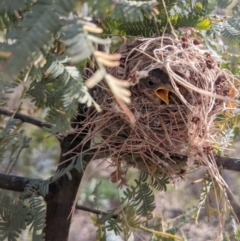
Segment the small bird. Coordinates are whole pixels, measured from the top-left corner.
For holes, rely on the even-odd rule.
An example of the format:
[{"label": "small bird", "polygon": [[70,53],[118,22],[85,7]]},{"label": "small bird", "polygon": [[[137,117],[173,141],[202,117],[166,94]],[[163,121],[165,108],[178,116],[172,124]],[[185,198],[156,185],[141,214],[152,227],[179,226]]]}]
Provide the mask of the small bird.
[{"label": "small bird", "polygon": [[154,69],[149,72],[147,77],[140,79],[139,85],[141,92],[145,94],[150,100],[154,100],[156,102],[160,100],[167,104],[169,104],[169,96],[170,92],[174,92],[168,75],[162,70],[158,68],[159,69]]}]

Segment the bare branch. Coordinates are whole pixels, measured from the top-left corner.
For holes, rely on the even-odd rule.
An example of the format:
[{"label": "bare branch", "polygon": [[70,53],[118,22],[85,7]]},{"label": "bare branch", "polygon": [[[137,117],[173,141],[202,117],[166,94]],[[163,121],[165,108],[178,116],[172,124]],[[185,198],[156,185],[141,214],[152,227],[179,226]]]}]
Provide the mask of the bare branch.
[{"label": "bare branch", "polygon": [[0,174],[0,188],[12,191],[23,192],[27,184],[32,181],[36,180],[38,179],[33,179],[27,178],[11,175],[4,174]]},{"label": "bare branch", "polygon": [[14,111],[9,110],[4,108],[0,108],[0,114],[7,116],[14,116],[14,118],[17,119],[21,120],[23,122],[29,123],[39,127],[41,128],[45,127],[47,128],[51,128],[53,125],[50,123],[44,122],[39,120],[39,119],[32,117],[31,116],[19,113],[17,113],[14,115]]},{"label": "bare branch", "polygon": [[[9,175],[3,174],[0,173],[0,189],[4,189],[12,191],[16,191],[20,192],[24,191],[25,186],[30,182],[38,180],[39,179],[34,179],[21,177],[13,175]],[[218,165],[227,170],[236,171],[240,172],[240,159],[225,157],[216,156],[216,161]],[[98,214],[107,214],[104,212],[100,211],[89,208],[79,205],[77,205],[76,209],[80,209]]]},{"label": "bare branch", "polygon": [[[94,213],[98,215],[107,215],[110,213],[94,209],[84,206],[80,205],[76,205],[76,209],[77,209],[89,212]],[[118,216],[118,214],[114,214],[110,217],[116,219]]]},{"label": "bare branch", "polygon": [[229,170],[236,171],[240,172],[240,159],[233,158],[229,157],[226,157],[216,156],[216,161],[218,165],[219,166],[220,166],[224,169]]}]

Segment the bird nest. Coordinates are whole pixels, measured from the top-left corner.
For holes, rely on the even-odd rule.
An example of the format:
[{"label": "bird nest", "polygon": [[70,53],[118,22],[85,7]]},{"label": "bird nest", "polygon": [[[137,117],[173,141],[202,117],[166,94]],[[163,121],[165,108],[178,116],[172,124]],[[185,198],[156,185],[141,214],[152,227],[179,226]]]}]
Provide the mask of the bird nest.
[{"label": "bird nest", "polygon": [[[102,113],[90,109],[86,114],[81,131],[86,130],[88,134],[84,142],[94,136],[100,138],[94,138],[90,147],[99,153],[107,151],[111,157],[112,163],[122,168],[123,163],[137,168],[153,175],[160,172],[171,178],[182,176],[189,163],[203,165],[213,170],[215,165],[214,158],[214,145],[221,142],[222,136],[214,124],[214,118],[223,111],[233,111],[237,108],[233,100],[238,96],[237,85],[237,79],[227,70],[220,68],[219,64],[209,52],[201,48],[199,41],[186,38],[175,38],[171,36],[164,36],[155,38],[140,38],[130,45],[123,43],[118,52],[122,53],[121,65],[117,68],[109,68],[108,72],[118,78],[130,82],[131,102],[125,109],[120,107],[105,84],[101,83],[93,89],[92,94],[94,98],[101,107]],[[134,117],[134,123],[130,122],[128,112]]]}]

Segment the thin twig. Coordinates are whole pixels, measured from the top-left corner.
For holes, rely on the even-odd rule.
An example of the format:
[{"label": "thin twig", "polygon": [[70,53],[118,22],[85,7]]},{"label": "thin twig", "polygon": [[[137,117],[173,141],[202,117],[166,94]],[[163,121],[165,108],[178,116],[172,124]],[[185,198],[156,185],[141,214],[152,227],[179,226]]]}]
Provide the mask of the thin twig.
[{"label": "thin twig", "polygon": [[162,1],[162,2],[165,12],[167,19],[168,24],[170,25],[171,31],[171,32],[174,36],[176,39],[177,36],[174,29],[170,19],[169,16],[165,1],[163,0]]},{"label": "thin twig", "polygon": [[[84,206],[80,205],[76,205],[76,209],[77,209],[89,212],[94,213],[98,215],[109,215],[109,213],[107,212],[94,209]],[[113,214],[111,217],[111,218],[116,219],[118,216],[118,214]]]},{"label": "thin twig", "polygon": [[141,225],[142,226],[138,227],[140,229],[146,232],[157,235],[162,236],[167,238],[171,238],[175,240],[182,240],[182,238],[180,237],[169,233],[158,231],[151,229],[145,227]]},{"label": "thin twig", "polygon": [[41,128],[45,127],[47,128],[51,128],[54,126],[50,123],[44,122],[38,119],[25,114],[17,113],[14,114],[14,111],[9,110],[4,108],[0,108],[0,114],[3,115],[8,116],[12,116],[13,114],[13,118],[21,120],[23,122],[29,123],[39,127]]}]

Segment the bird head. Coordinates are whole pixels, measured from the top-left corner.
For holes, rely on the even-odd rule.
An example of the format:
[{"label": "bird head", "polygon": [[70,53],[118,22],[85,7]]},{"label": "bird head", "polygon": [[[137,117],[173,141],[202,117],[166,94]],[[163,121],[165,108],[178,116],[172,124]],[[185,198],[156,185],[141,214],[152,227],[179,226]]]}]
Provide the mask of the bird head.
[{"label": "bird head", "polygon": [[140,83],[141,91],[145,93],[145,94],[148,93],[148,98],[149,97],[152,97],[150,96],[149,95],[153,95],[152,98],[152,99],[156,97],[162,101],[167,104],[169,104],[169,92],[173,91],[172,90],[171,82],[170,81],[169,77],[163,70],[159,69],[154,69],[150,71],[149,70],[148,76],[144,78],[140,79]]}]

